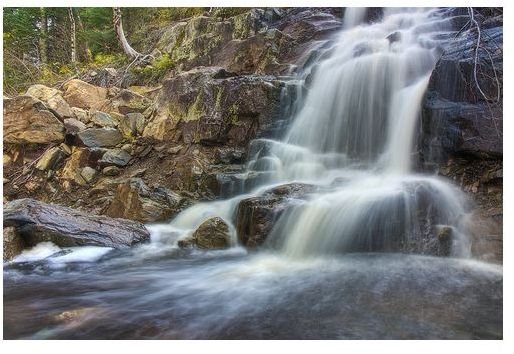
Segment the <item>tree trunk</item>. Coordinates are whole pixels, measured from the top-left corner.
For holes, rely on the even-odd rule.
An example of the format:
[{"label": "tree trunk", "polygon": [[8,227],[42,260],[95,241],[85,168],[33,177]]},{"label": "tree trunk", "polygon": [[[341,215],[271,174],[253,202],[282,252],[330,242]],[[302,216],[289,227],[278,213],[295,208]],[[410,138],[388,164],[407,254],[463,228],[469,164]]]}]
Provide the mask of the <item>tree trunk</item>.
[{"label": "tree trunk", "polygon": [[115,29],[118,39],[120,42],[126,55],[132,58],[137,58],[141,56],[141,54],[132,48],[128,42],[125,36],[123,29],[121,13],[121,9],[116,6],[113,10],[113,21]]},{"label": "tree trunk", "polygon": [[[90,62],[93,60],[91,51],[89,47],[89,44],[87,40],[83,39],[83,44],[82,46],[84,50],[83,49],[84,56],[83,54],[84,59],[86,62]],[[79,33],[84,33],[85,30],[84,27],[82,20],[81,22],[80,11],[77,11],[76,16],[78,26],[79,30]],[[80,45],[79,47],[79,52],[80,50]]]},{"label": "tree trunk", "polygon": [[44,7],[40,7],[41,23],[41,34],[39,38],[39,43],[40,59],[41,61],[45,66],[48,62],[47,50],[48,48],[48,20],[46,10]]},{"label": "tree trunk", "polygon": [[73,8],[69,7],[68,10],[71,26],[71,61],[74,65],[76,62],[76,27],[75,20],[73,12]]}]

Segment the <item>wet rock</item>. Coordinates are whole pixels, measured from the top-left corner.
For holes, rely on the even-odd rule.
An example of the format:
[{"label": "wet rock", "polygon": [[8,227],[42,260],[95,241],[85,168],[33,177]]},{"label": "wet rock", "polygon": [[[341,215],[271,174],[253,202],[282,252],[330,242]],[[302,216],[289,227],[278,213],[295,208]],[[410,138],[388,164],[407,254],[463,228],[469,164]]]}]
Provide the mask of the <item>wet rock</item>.
[{"label": "wet rock", "polygon": [[140,223],[128,220],[111,218],[104,216],[96,216],[88,213],[57,205],[48,204],[31,199],[21,199],[7,203],[4,208],[4,226],[14,227],[16,231],[23,239],[28,247],[41,242],[49,241],[61,247],[69,247],[86,245],[119,248],[126,248],[141,242],[148,241],[150,236],[148,230]]},{"label": "wet rock", "polygon": [[314,191],[316,187],[312,185],[297,183],[292,183],[277,187],[267,192],[260,196],[244,199],[239,203],[236,214],[236,225],[238,238],[241,244],[249,248],[254,248],[262,245],[270,233],[275,223],[285,210],[289,207],[291,199],[301,199],[306,197],[310,193]]},{"label": "wet rock", "polygon": [[78,137],[82,143],[86,146],[91,147],[110,147],[118,145],[122,140],[123,138],[121,134],[117,129],[111,128],[90,128],[85,130],[78,133]]},{"label": "wet rock", "polygon": [[106,176],[115,176],[119,175],[121,171],[120,170],[118,167],[114,166],[108,166],[104,168],[103,167],[102,173]]},{"label": "wet rock", "polygon": [[23,144],[46,144],[62,142],[64,139],[64,126],[54,114],[40,101],[30,96],[19,96],[15,98],[4,100],[3,117],[3,135],[4,143]]},{"label": "wet rock", "polygon": [[111,165],[115,165],[120,167],[124,167],[125,166],[129,163],[132,158],[132,156],[127,152],[121,149],[110,149],[106,151],[102,158],[99,162],[102,166]]},{"label": "wet rock", "polygon": [[184,248],[195,246],[201,249],[227,249],[230,245],[230,236],[229,227],[225,221],[218,217],[214,217],[207,220],[200,225],[193,234],[192,237],[181,240],[178,243],[179,247]]},{"label": "wet rock", "polygon": [[438,232],[437,237],[440,243],[441,242],[450,242],[452,238],[453,232],[452,228],[448,226],[444,226],[443,228],[442,226]]},{"label": "wet rock", "polygon": [[21,253],[24,248],[25,248],[25,244],[23,239],[16,231],[15,227],[4,227],[3,232],[3,261],[6,262],[12,260],[16,256]]},{"label": "wet rock", "polygon": [[64,125],[68,133],[77,133],[86,129],[88,127],[84,123],[74,118],[67,118],[69,119],[64,119]]},{"label": "wet rock", "polygon": [[107,99],[108,95],[108,90],[102,87],[94,86],[78,79],[74,79],[67,82],[63,85],[64,89],[64,93],[63,97],[70,106],[85,109],[89,109],[99,104]]},{"label": "wet rock", "polygon": [[112,217],[121,217],[146,223],[160,221],[167,221],[180,210],[183,202],[183,198],[165,188],[160,187],[154,188],[149,188],[141,178],[131,178],[118,186],[115,197],[106,210],[105,214]]},{"label": "wet rock", "polygon": [[53,147],[45,152],[41,158],[36,165],[36,169],[43,171],[50,170],[54,169],[59,163],[65,159],[66,155],[59,147]]},{"label": "wet rock", "polygon": [[119,124],[107,113],[99,111],[94,111],[96,112],[92,113],[90,118],[93,123],[97,125],[102,127],[113,128],[117,126]]}]

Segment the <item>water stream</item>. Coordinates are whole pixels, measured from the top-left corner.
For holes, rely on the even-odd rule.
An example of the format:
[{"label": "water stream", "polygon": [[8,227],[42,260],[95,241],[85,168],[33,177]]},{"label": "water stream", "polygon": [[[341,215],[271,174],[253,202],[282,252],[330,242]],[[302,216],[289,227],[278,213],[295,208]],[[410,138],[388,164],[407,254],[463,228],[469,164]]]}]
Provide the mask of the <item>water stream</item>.
[{"label": "water stream", "polygon": [[[280,139],[260,139],[252,142],[246,172],[239,175],[243,186],[229,199],[195,204],[166,224],[150,225],[152,242],[124,252],[90,246],[55,258],[56,246],[45,243],[22,255],[4,269],[4,335],[9,338],[308,338],[312,339],[443,338],[502,338],[502,267],[470,259],[468,201],[457,188],[436,177],[413,172],[413,152],[421,102],[440,51],[438,46],[454,30],[444,10],[386,10],[380,23],[364,24],[366,12],[361,9],[348,9],[345,16],[343,29],[297,77],[296,83],[310,78],[308,94],[299,99],[287,133]],[[272,187],[293,182],[312,184],[320,187],[306,198],[296,201],[281,215],[262,250],[251,254],[238,245],[234,224],[235,211],[240,200],[261,195]],[[223,251],[181,250],[176,241],[190,235],[204,220],[217,215],[230,223],[233,236],[231,249]],[[450,227],[453,235],[449,257],[424,256],[427,232]]]}]

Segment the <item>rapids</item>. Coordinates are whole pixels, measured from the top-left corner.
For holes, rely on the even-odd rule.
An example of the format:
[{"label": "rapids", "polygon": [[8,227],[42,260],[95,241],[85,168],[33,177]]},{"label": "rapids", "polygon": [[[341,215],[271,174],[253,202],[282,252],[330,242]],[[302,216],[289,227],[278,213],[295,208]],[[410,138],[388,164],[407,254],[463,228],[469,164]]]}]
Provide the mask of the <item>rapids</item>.
[{"label": "rapids", "polygon": [[[46,243],[24,253],[4,267],[4,335],[8,338],[125,338],[358,339],[443,339],[502,338],[502,267],[471,260],[468,216],[471,206],[461,190],[434,176],[413,172],[413,153],[420,108],[430,75],[440,54],[439,44],[455,33],[446,9],[385,9],[382,21],[365,24],[366,10],[347,9],[340,34],[317,48],[316,58],[296,73],[294,85],[309,81],[307,95],[298,93],[289,128],[282,138],[254,140],[250,149],[246,172],[237,176],[244,183],[228,199],[199,203],[182,212],[167,224],[148,225],[152,234],[151,243],[125,251],[96,248],[62,250]],[[290,207],[280,217],[262,249],[251,254],[238,245],[234,217],[240,200],[260,195],[272,187],[296,181],[326,187]],[[176,242],[190,235],[205,219],[219,215],[231,225],[232,247],[225,251],[181,250]],[[450,257],[438,257],[400,253],[395,244],[413,244],[425,237],[427,226],[434,230],[448,226],[454,234]]]}]

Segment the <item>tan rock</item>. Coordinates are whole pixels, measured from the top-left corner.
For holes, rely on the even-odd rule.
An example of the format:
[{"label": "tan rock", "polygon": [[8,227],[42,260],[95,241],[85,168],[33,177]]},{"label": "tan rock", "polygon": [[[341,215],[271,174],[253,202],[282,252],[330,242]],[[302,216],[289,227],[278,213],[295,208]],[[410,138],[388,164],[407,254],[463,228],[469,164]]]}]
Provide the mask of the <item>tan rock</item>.
[{"label": "tan rock", "polygon": [[61,178],[65,180],[71,180],[75,182],[80,185],[87,185],[87,183],[84,179],[81,174],[82,168],[86,166],[88,161],[89,155],[89,150],[85,148],[78,148],[73,151],[71,156],[67,161],[62,171]]},{"label": "tan rock", "polygon": [[25,244],[22,237],[17,233],[14,227],[5,227],[3,230],[3,260],[4,262],[12,260],[16,256],[20,254],[25,247]]},{"label": "tan rock", "polygon": [[96,106],[100,104],[106,100],[108,96],[108,90],[104,88],[92,85],[78,79],[74,79],[69,81],[64,84],[64,89],[65,89],[63,98],[67,101],[70,106],[75,107],[86,109]]},{"label": "tan rock", "polygon": [[4,122],[3,131],[5,143],[24,144],[42,144],[57,143],[64,140],[64,126],[54,114],[50,112],[42,102],[30,96],[19,96],[13,99],[4,100]]},{"label": "tan rock", "polygon": [[150,188],[139,178],[132,178],[118,186],[116,194],[112,202],[107,209],[105,214],[112,217],[123,218],[145,222],[165,221],[180,210],[180,206],[182,202],[182,198],[176,194],[164,188]]},{"label": "tan rock", "polygon": [[36,165],[36,169],[43,171],[50,170],[54,168],[57,164],[65,158],[66,154],[58,147],[53,147],[45,152]]},{"label": "tan rock", "polygon": [[90,122],[90,118],[89,115],[87,111],[77,107],[72,107],[71,109],[77,119],[83,123],[87,124],[88,123]]},{"label": "tan rock", "polygon": [[57,90],[58,89],[51,88],[41,84],[36,84],[29,87],[26,92],[26,95],[35,97],[36,98],[42,101],[47,101],[51,98],[57,95],[61,95],[61,91]]},{"label": "tan rock", "polygon": [[37,84],[32,86],[27,90],[26,95],[32,96],[40,100],[46,102],[47,106],[56,112],[62,117],[73,117],[73,112],[67,102],[63,98],[60,91],[56,89],[45,86],[40,84]]}]

